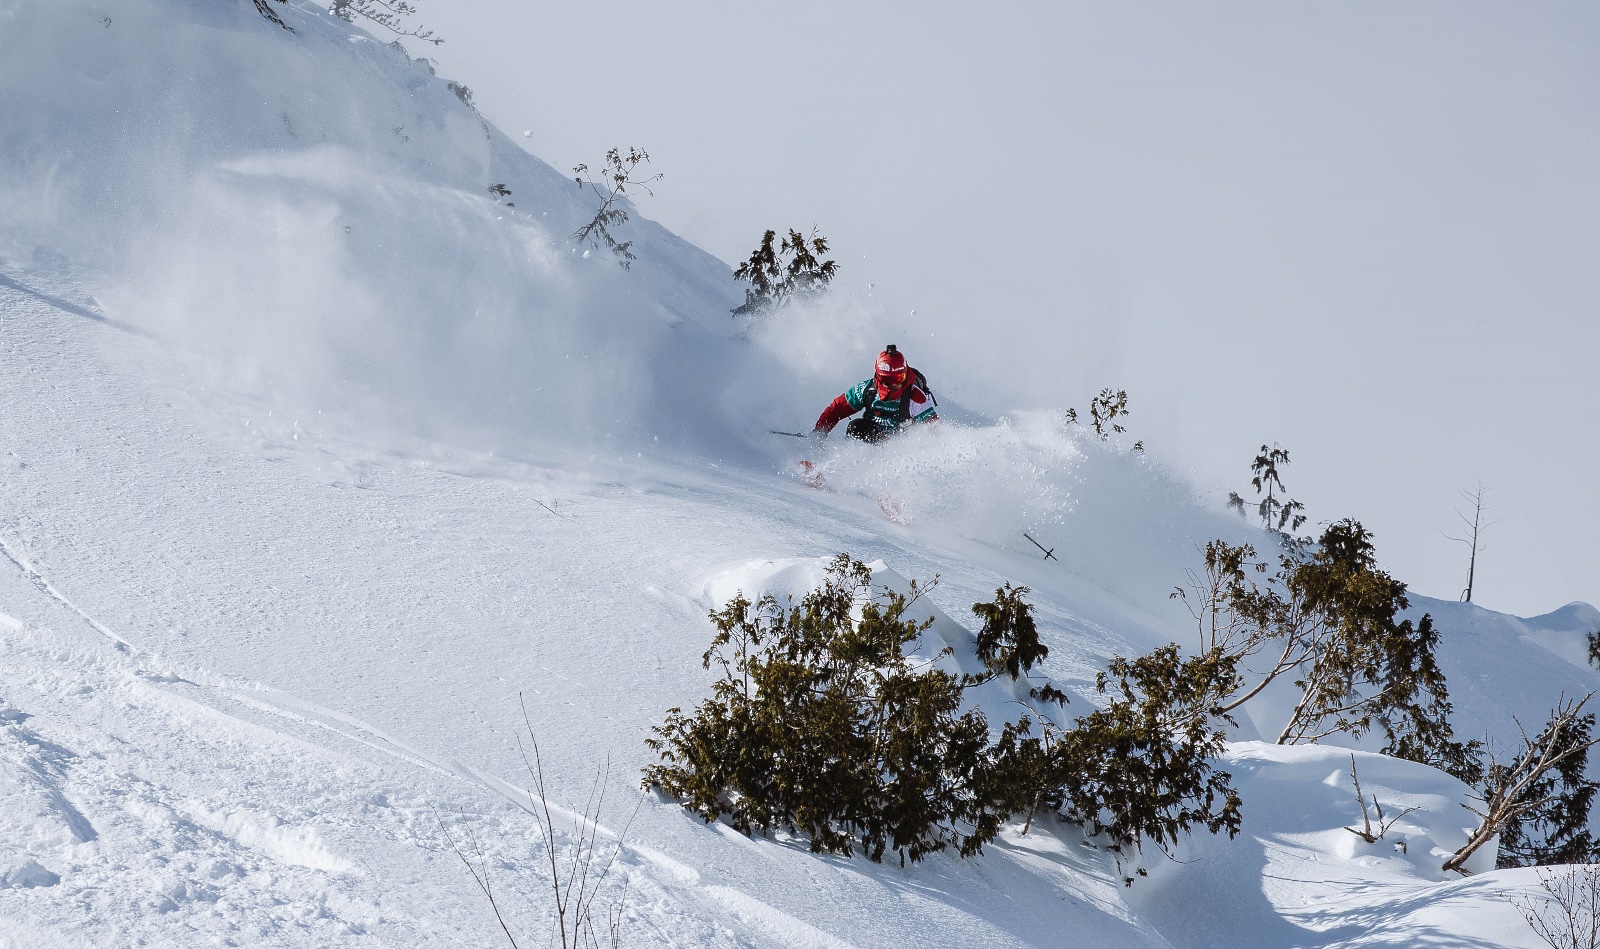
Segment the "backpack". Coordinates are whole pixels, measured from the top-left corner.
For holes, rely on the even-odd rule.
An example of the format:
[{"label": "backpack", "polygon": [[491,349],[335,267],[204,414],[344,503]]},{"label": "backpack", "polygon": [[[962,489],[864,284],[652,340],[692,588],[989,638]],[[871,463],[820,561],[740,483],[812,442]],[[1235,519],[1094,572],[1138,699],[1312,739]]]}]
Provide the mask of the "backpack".
[{"label": "backpack", "polygon": [[907,366],[916,384],[928,397],[934,408],[938,406],[937,400],[928,385],[926,377],[922,372],[914,367]]}]

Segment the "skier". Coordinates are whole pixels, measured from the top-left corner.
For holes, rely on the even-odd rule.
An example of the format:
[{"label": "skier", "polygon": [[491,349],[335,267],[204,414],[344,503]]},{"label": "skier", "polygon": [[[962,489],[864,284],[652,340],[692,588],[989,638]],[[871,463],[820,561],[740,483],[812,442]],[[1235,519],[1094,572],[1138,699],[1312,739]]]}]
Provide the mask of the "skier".
[{"label": "skier", "polygon": [[898,432],[902,426],[937,421],[936,402],[928,390],[926,376],[910,366],[894,344],[888,344],[877,358],[873,377],[858,384],[839,396],[822,412],[813,429],[813,437],[823,438],[841,421],[858,412],[864,412],[861,418],[854,419],[847,425],[847,435],[869,442],[878,442]]}]

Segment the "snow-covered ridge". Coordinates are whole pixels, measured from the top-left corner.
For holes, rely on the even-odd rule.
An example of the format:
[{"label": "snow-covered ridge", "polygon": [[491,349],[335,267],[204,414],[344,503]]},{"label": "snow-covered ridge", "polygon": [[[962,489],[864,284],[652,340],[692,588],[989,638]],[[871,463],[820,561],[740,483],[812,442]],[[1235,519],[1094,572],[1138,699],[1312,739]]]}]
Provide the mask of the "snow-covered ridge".
[{"label": "snow-covered ridge", "polygon": [[[0,544],[0,945],[495,945],[499,931],[440,827],[473,831],[522,930],[540,928],[539,866],[517,743],[524,699],[561,803],[581,801],[609,757],[607,833],[625,826],[652,722],[705,694],[706,611],[736,591],[801,593],[839,550],[881,563],[884,582],[928,581],[934,640],[967,661],[969,607],[1005,580],[1029,586],[1051,654],[1045,671],[1083,703],[1106,657],[1187,639],[1186,615],[1166,598],[1207,538],[1253,533],[1157,461],[1088,440],[1047,411],[912,434],[888,452],[834,443],[814,455],[835,490],[812,491],[787,473],[802,443],[764,433],[803,426],[885,340],[884,316],[845,296],[749,330],[726,314],[736,291],[725,266],[635,215],[632,272],[566,240],[594,205],[565,176],[520,150],[414,61],[302,2],[284,8],[294,35],[264,22],[245,0],[17,0],[0,4]],[[1171,946],[1436,944],[1537,946],[1503,895],[1531,883],[1525,872],[1442,879],[1435,858],[1463,835],[1462,786],[1432,770],[1355,751],[1364,789],[1414,813],[1370,847],[1342,829],[1359,820],[1344,749],[1261,746],[1245,724],[1227,760],[1246,802],[1239,840],[1202,837],[1133,887],[1071,827],[1012,828],[980,859],[935,858],[909,870],[812,856],[798,840],[750,840],[647,797],[628,833],[617,873],[628,885],[627,946]],[[1497,733],[1598,682],[1579,650],[1594,608],[1578,603],[1529,621],[1417,598],[1438,619],[1460,734]],[[902,514],[888,522],[875,501],[887,492]],[[487,193],[494,182],[511,188],[512,210]],[[1023,530],[1056,551],[1045,562]]]}]

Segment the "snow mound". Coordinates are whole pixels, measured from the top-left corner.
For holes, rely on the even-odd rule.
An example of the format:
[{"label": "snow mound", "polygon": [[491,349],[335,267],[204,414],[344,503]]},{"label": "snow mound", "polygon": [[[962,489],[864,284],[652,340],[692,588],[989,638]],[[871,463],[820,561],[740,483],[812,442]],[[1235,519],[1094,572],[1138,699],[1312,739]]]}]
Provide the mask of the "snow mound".
[{"label": "snow mound", "polygon": [[1530,628],[1554,632],[1591,634],[1600,630],[1600,609],[1580,601],[1575,601],[1552,612],[1529,618],[1524,621]]},{"label": "snow mound", "polygon": [[1576,601],[1549,613],[1522,620],[1526,637],[1553,653],[1586,670],[1590,669],[1590,636],[1600,635],[1600,610],[1589,604]]},{"label": "snow mound", "polygon": [[[1534,945],[1532,935],[1503,899],[1516,890],[1514,875],[1497,873],[1463,879],[1438,869],[1446,857],[1465,842],[1472,817],[1461,805],[1470,801],[1470,790],[1458,781],[1424,765],[1336,747],[1274,745],[1249,741],[1232,745],[1222,761],[1244,801],[1242,830],[1235,840],[1198,834],[1184,840],[1175,861],[1146,859],[1151,879],[1136,882],[1129,893],[1132,904],[1165,933],[1182,933],[1181,945],[1201,947],[1261,946],[1448,945]],[[1346,828],[1366,829],[1351,777],[1352,760],[1377,833],[1375,798],[1392,824],[1378,841],[1370,844]],[[1494,869],[1492,847],[1475,853],[1469,868],[1476,874]]]}]

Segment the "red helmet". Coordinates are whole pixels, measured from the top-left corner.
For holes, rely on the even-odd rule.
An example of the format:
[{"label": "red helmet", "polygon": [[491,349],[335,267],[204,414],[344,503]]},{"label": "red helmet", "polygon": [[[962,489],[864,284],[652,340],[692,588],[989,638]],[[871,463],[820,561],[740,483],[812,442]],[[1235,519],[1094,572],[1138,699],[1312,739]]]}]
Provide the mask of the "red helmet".
[{"label": "red helmet", "polygon": [[879,391],[880,397],[886,397],[891,394],[896,394],[905,388],[909,379],[910,371],[904,356],[899,352],[894,344],[889,344],[878,356],[875,364],[874,381]]}]

